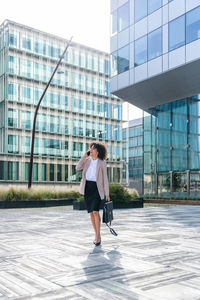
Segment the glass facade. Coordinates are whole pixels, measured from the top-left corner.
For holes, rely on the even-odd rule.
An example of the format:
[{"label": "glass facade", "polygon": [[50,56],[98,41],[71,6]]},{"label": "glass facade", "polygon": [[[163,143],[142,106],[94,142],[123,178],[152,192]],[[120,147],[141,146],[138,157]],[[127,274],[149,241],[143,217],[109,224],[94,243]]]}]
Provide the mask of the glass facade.
[{"label": "glass facade", "polygon": [[[163,55],[168,51],[169,52],[195,41],[200,38],[200,6],[197,6],[177,17],[169,20],[169,1],[155,0],[134,0],[133,3],[129,1],[111,12],[111,22],[112,26],[111,31],[111,76],[113,77],[134,67],[136,67]],[[167,13],[161,9],[167,6]],[[159,14],[154,14],[159,9]],[[159,17],[162,21],[158,21]]]},{"label": "glass facade", "polygon": [[[55,75],[41,103],[36,122],[36,131],[34,151],[33,182],[79,182],[81,174],[75,170],[76,163],[88,148],[88,144],[92,141],[99,140],[105,143],[109,150],[108,164],[110,180],[113,181],[115,171],[119,182],[121,177],[121,167],[122,101],[118,98],[110,94],[110,59],[109,54],[80,45],[72,43],[67,52],[57,73]],[[29,162],[32,128],[35,108],[54,69],[58,60],[66,45],[66,41],[47,34],[10,21],[6,21],[1,25],[0,38],[0,71],[2,76],[0,82],[0,181],[14,181],[27,182],[29,173]],[[128,6],[124,5],[118,12],[117,29],[121,31],[130,24],[126,19]],[[129,51],[123,47],[119,52],[120,67],[119,72],[128,68]]]},{"label": "glass facade", "polygon": [[197,7],[176,19],[169,22],[169,51],[180,47],[184,45],[192,42],[200,38],[200,6]]},{"label": "glass facade", "polygon": [[174,20],[169,23],[169,51],[173,50],[184,45],[185,43],[185,15],[182,16]]},{"label": "glass facade", "polygon": [[145,36],[135,41],[135,49],[134,54],[135,52],[134,63],[135,61],[134,66],[136,67],[144,63],[162,55],[162,28],[159,28]]},{"label": "glass facade", "polygon": [[200,103],[199,96],[196,96],[176,101],[158,106],[149,111],[151,114],[146,113],[144,117],[144,171],[146,183],[144,187],[144,193],[153,193],[164,194],[173,193],[179,195],[194,195],[198,193],[198,185],[196,182],[200,167],[200,152],[199,133]]},{"label": "glass facade", "polygon": [[136,189],[141,195],[143,192],[143,118],[130,121],[127,128],[123,128],[123,140],[122,157],[124,161],[123,170],[123,182],[130,187]]}]

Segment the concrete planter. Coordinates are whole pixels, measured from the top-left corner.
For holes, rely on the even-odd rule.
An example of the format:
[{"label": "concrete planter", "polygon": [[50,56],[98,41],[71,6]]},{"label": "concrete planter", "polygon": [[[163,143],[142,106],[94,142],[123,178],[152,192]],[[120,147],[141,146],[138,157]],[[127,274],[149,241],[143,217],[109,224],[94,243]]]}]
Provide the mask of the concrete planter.
[{"label": "concrete planter", "polygon": [[15,208],[27,208],[42,207],[61,206],[73,205],[73,200],[75,199],[51,199],[47,200],[27,200],[9,201],[0,201],[0,209]]},{"label": "concrete planter", "polygon": [[[113,202],[113,207],[114,209],[131,208],[143,208],[143,198],[137,198],[127,203],[123,202]],[[73,209],[76,210],[86,210],[86,206],[84,201],[80,201],[74,200],[73,205]],[[101,203],[101,209],[103,208],[104,202],[103,200]]]},{"label": "concrete planter", "polygon": [[159,204],[165,204],[182,205],[200,205],[200,200],[183,200],[167,199],[144,199],[144,203],[150,203],[154,204],[152,203]]}]

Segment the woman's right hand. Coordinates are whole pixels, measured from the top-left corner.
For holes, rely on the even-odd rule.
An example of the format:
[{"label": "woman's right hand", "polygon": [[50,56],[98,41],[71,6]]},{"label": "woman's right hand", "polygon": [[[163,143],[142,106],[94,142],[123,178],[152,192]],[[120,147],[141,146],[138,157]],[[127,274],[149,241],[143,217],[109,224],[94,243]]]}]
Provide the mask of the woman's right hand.
[{"label": "woman's right hand", "polygon": [[84,157],[87,158],[88,156],[88,154],[87,154],[89,150],[89,149],[84,153]]}]

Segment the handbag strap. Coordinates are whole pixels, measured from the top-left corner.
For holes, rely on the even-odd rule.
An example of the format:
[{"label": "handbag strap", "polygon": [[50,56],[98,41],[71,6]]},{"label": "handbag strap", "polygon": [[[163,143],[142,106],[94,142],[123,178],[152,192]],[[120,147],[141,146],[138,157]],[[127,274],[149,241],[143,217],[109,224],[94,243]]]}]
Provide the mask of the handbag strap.
[{"label": "handbag strap", "polygon": [[[114,234],[112,235],[117,236],[118,235],[113,228],[111,228],[108,224],[108,223],[105,224],[109,227],[111,234]],[[110,224],[111,226],[111,221]]]}]

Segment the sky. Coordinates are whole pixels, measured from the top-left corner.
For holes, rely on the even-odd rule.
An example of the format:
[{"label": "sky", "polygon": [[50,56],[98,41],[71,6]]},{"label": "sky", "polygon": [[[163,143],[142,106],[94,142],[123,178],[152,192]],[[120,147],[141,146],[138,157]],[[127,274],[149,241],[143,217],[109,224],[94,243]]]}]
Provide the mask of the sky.
[{"label": "sky", "polygon": [[[5,0],[7,1],[2,1],[0,11],[0,24],[2,24],[5,19],[8,19],[55,35],[68,39],[73,35],[73,41],[106,52],[110,53],[110,0],[58,0],[54,1],[50,0],[36,0],[32,1],[28,0]],[[141,111],[129,105],[129,115],[126,108],[124,110],[124,117],[126,120],[128,115],[130,119],[140,117]]]}]

